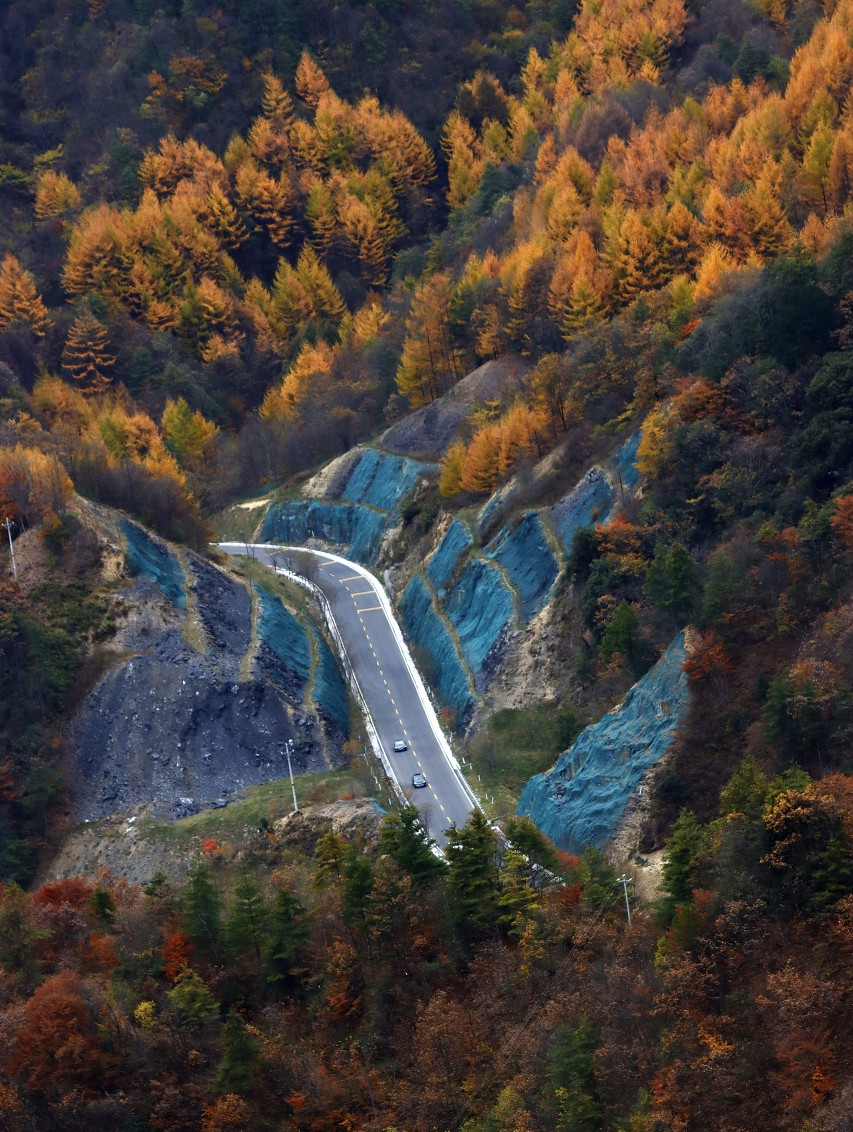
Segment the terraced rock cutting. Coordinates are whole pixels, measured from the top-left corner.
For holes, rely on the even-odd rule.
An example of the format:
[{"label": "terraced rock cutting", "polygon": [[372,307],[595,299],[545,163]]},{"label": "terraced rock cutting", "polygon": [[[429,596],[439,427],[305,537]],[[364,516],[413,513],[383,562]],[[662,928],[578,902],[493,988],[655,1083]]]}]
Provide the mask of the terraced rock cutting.
[{"label": "terraced rock cutting", "polygon": [[318,486],[324,493],[324,498],[287,500],[270,506],[263,521],[259,541],[298,545],[320,540],[361,564],[370,565],[377,559],[384,534],[396,523],[400,504],[414,489],[420,476],[431,470],[429,465],[367,448],[348,453],[317,478]]},{"label": "terraced rock cutting", "polygon": [[126,539],[126,568],[133,582],[122,596],[126,617],[116,640],[119,656],[88,697],[75,720],[70,737],[70,786],[72,817],[90,821],[130,807],[147,806],[156,817],[175,818],[226,802],[248,786],[280,778],[287,773],[282,744],[292,740],[294,773],[325,770],[345,762],[341,749],[350,729],[349,702],[337,660],[316,627],[284,607],[279,597],[261,588],[248,589],[241,579],[188,552],[182,565],[176,551],[135,524],[124,521],[119,525]]}]

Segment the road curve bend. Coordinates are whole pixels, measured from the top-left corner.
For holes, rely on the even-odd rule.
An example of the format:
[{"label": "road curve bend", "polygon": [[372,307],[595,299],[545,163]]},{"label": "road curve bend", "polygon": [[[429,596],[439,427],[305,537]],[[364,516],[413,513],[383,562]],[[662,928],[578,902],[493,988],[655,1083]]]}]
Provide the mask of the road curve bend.
[{"label": "road curve bend", "polygon": [[[407,647],[385,591],[377,579],[363,566],[328,552],[288,546],[223,542],[217,546],[231,555],[247,555],[318,589],[326,600],[327,611],[357,685],[356,690],[369,716],[368,723],[373,749],[408,800],[419,809],[423,825],[442,849],[446,843],[445,830],[452,824],[462,827],[478,804],[461,771]],[[414,789],[411,778],[418,772],[426,778],[427,786]],[[394,751],[394,742],[401,740],[406,744],[405,752]]]}]

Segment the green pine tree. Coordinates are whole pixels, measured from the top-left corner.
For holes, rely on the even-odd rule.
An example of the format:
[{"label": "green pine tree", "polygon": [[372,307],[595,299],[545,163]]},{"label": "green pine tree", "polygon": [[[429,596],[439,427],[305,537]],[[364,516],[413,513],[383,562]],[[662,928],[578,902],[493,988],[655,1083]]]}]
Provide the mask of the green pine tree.
[{"label": "green pine tree", "polygon": [[389,855],[401,871],[412,878],[415,885],[419,887],[446,872],[446,866],[431,850],[435,842],[425,834],[416,808],[410,805],[386,815],[383,821],[380,833],[380,851]]},{"label": "green pine tree", "polygon": [[828,838],[824,847],[816,856],[808,883],[803,887],[809,892],[808,907],[815,913],[824,914],[832,910],[838,902],[848,896],[853,888],[853,852],[848,838],[840,828]]},{"label": "green pine tree", "polygon": [[587,580],[591,566],[598,556],[598,538],[594,527],[577,527],[574,532],[569,552],[566,561],[566,571],[569,578],[574,582],[583,584]]},{"label": "green pine tree", "polygon": [[742,814],[750,821],[760,821],[768,790],[768,780],[758,766],[754,756],[750,755],[744,758],[722,791],[720,797],[720,816],[726,817],[732,814]]},{"label": "green pine tree", "polygon": [[318,840],[314,852],[315,868],[313,884],[316,889],[324,889],[340,878],[344,859],[347,847],[345,840],[339,835],[331,831]]},{"label": "green pine tree", "polygon": [[592,845],[588,845],[581,855],[577,865],[573,871],[571,879],[581,884],[583,908],[588,912],[596,912],[612,904],[617,888],[617,873],[600,851]]},{"label": "green pine tree", "polygon": [[499,922],[504,931],[509,935],[518,937],[522,935],[527,924],[534,916],[539,904],[538,896],[529,883],[530,865],[523,855],[515,849],[509,849],[506,853],[500,879],[501,887],[497,902],[500,911]]},{"label": "green pine tree", "polygon": [[200,1029],[208,1025],[218,1018],[219,1014],[218,1004],[204,981],[194,970],[186,969],[179,977],[167,996],[171,1008],[177,1020],[181,1025],[190,1029]]},{"label": "green pine tree", "polygon": [[222,1094],[243,1094],[250,1093],[257,1084],[262,1057],[262,1045],[248,1030],[245,1024],[238,1014],[232,1011],[228,1016],[223,1029],[223,1056],[211,1085],[213,1091]]},{"label": "green pine tree", "polygon": [[398,971],[406,969],[408,965],[407,954],[407,942],[412,910],[416,899],[412,879],[401,871],[389,854],[382,854],[376,863],[370,900],[366,915],[370,938],[377,950],[379,958],[385,961],[393,961]]},{"label": "green pine tree", "polygon": [[504,828],[505,835],[513,847],[536,863],[555,872],[559,866],[559,861],[553,845],[550,841],[538,828],[527,814],[508,818]]},{"label": "green pine tree", "polygon": [[601,1109],[595,1080],[593,1058],[598,1042],[591,1023],[584,1017],[576,1030],[567,1025],[559,1026],[555,1033],[553,1046],[548,1056],[548,1073],[545,1097],[545,1106],[551,1117],[550,1127],[556,1132],[597,1132],[603,1125]]},{"label": "green pine tree", "polygon": [[716,624],[727,635],[732,632],[731,619],[724,615],[734,613],[744,602],[745,579],[738,577],[734,564],[729,556],[719,553],[713,556],[709,564],[707,578],[702,595],[701,610],[701,618],[704,625]]},{"label": "green pine tree", "polygon": [[298,898],[283,888],[276,895],[269,913],[268,928],[264,955],[267,985],[274,996],[279,997],[290,993],[299,983],[299,958],[301,950],[309,935],[309,927],[304,908]]},{"label": "green pine tree", "polygon": [[698,590],[698,581],[695,563],[684,546],[676,541],[666,548],[659,546],[646,577],[646,588],[653,602],[660,608],[671,613],[675,630],[692,609]]},{"label": "green pine tree", "polygon": [[209,867],[203,860],[197,859],[189,868],[182,896],[183,926],[187,936],[197,949],[218,961],[220,947],[221,919],[222,908],[220,895],[212,880]]},{"label": "green pine tree", "polygon": [[609,662],[614,654],[619,654],[628,665],[635,680],[638,678],[641,641],[638,618],[635,609],[624,599],[616,608],[602,636],[599,649],[604,661]]},{"label": "green pine tree", "polygon": [[115,919],[116,906],[115,901],[110,891],[98,884],[92,892],[88,902],[91,909],[96,919],[106,926],[111,926]]},{"label": "green pine tree", "polygon": [[28,896],[14,881],[4,886],[0,892],[0,966],[10,977],[15,975],[20,977],[24,985],[35,985],[41,969],[41,961],[38,957],[37,943],[50,934],[47,929],[39,927],[32,918]]},{"label": "green pine tree", "polygon": [[367,909],[373,885],[373,871],[369,858],[358,850],[356,846],[350,846],[345,853],[341,871],[342,887],[342,916],[347,926],[354,930],[361,930],[365,928]]},{"label": "green pine tree", "polygon": [[662,923],[671,924],[677,906],[691,902],[693,891],[697,884],[699,869],[699,858],[704,838],[702,828],[692,811],[683,808],[674,825],[665,849],[665,855],[660,887],[662,897],[658,904],[658,913]]},{"label": "green pine tree", "polygon": [[223,935],[228,954],[235,959],[250,957],[256,969],[259,981],[263,982],[263,954],[269,923],[269,912],[259,885],[254,877],[246,875],[237,880],[233,889],[232,902],[224,928]]},{"label": "green pine tree", "polygon": [[446,852],[449,867],[448,886],[452,915],[458,935],[467,940],[485,932],[496,924],[498,917],[498,864],[496,836],[485,815],[479,810],[474,810],[464,828],[451,827]]}]

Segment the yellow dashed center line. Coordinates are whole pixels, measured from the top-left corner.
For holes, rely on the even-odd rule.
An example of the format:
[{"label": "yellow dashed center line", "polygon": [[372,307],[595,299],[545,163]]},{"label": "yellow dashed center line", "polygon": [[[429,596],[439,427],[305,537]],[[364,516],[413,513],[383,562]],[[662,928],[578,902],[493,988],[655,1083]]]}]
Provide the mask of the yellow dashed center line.
[{"label": "yellow dashed center line", "polygon": [[[403,724],[402,718],[383,670],[362,615],[369,612],[378,612],[383,611],[383,606],[379,604],[359,609],[356,604],[356,599],[364,596],[376,596],[376,589],[371,589],[356,591],[351,591],[346,583],[354,581],[366,581],[361,574],[355,574],[338,577],[332,574],[333,580],[340,582],[353,599],[356,612],[373,656],[376,662],[379,673],[388,692],[390,702],[394,708],[396,717],[400,725],[400,732],[408,744],[409,734]],[[414,748],[409,744],[409,749],[418,772],[424,773],[424,768]],[[446,817],[447,811],[440,801],[438,794],[433,790],[432,796],[441,811]],[[320,568],[324,569],[328,566],[335,566],[335,563],[322,563]]]}]

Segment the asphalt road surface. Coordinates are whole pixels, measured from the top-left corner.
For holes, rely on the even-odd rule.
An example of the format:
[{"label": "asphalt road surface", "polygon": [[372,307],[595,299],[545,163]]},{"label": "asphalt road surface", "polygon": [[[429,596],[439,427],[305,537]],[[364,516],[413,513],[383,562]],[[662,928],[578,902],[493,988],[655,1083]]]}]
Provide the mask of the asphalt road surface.
[{"label": "asphalt road surface", "polygon": [[[420,812],[422,823],[441,848],[447,842],[443,832],[452,824],[463,826],[476,803],[454,759],[380,583],[364,567],[325,552],[260,544],[220,543],[220,548],[231,554],[252,554],[259,561],[300,574],[319,588],[326,597],[386,759],[403,791]],[[427,787],[412,788],[412,775],[420,771],[427,779]],[[394,752],[395,740],[406,742],[406,752]]]}]

